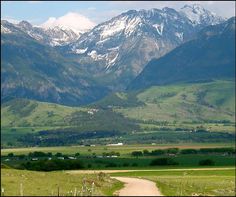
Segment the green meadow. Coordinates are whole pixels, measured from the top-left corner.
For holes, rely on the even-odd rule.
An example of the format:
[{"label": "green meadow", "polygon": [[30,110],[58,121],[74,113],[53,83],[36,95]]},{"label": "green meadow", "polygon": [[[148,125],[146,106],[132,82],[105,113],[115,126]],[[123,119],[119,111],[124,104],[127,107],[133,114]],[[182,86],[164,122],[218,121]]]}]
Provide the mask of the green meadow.
[{"label": "green meadow", "polygon": [[1,196],[56,196],[85,196],[96,195],[94,196],[112,195],[114,191],[121,188],[123,184],[113,179],[110,179],[108,175],[104,174],[79,174],[73,175],[62,171],[46,172],[37,172],[24,170],[6,169],[1,169],[1,188],[4,189],[4,193],[1,194]]}]

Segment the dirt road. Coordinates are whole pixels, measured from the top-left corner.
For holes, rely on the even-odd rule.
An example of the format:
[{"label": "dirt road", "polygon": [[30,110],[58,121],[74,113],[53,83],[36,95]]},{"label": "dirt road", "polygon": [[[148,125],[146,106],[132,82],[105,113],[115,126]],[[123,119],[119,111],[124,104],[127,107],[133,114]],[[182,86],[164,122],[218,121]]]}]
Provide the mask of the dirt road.
[{"label": "dirt road", "polygon": [[120,196],[162,196],[155,183],[151,181],[143,179],[136,178],[122,177],[110,177],[125,183],[125,187],[116,193]]}]

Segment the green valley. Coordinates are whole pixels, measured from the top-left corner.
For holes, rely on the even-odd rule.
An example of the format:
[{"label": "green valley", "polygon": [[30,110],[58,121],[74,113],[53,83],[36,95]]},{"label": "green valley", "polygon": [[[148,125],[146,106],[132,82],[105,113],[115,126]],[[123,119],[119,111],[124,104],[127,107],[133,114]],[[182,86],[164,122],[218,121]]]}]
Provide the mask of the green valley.
[{"label": "green valley", "polygon": [[[2,104],[1,116],[2,142],[2,147],[21,146],[20,144],[25,143],[31,146],[38,145],[47,146],[52,142],[51,146],[62,145],[92,143],[98,143],[95,137],[100,137],[99,144],[105,144],[118,141],[123,141],[126,143],[140,143],[140,139],[145,139],[147,144],[155,142],[162,143],[174,142],[177,143],[181,141],[190,142],[231,142],[234,136],[235,124],[235,105],[234,101],[235,97],[234,85],[234,81],[213,81],[204,83],[171,85],[165,86],[156,86],[143,90],[132,92],[123,92],[111,94],[100,101],[83,107],[69,107],[56,104],[35,101],[22,99],[16,99]],[[57,143],[57,139],[63,138],[66,140]],[[40,138],[46,139],[43,143],[38,140]],[[30,139],[33,143],[27,143],[26,139]],[[78,141],[75,137],[83,139]],[[69,136],[74,136],[72,141]]]}]

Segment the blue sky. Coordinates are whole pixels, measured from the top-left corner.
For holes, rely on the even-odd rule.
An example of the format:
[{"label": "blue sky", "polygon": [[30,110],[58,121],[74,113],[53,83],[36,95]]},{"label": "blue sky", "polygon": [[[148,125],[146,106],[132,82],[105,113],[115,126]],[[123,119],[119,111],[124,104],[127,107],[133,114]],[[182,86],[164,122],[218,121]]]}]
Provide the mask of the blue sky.
[{"label": "blue sky", "polygon": [[[177,9],[177,10],[182,7],[186,4],[191,4],[194,2],[188,1],[182,2],[174,1],[146,1],[136,2],[132,1],[128,2],[110,1],[51,1],[44,2],[40,1],[21,1],[23,2],[15,1],[1,1],[1,18],[4,19],[20,21],[23,20],[27,20],[33,24],[38,25],[43,23],[48,20],[49,17],[60,17],[70,12],[77,13],[86,17],[90,20],[97,24],[101,22],[105,21],[123,12],[132,9],[145,9],[156,8],[171,7]],[[222,16],[226,17],[230,17],[236,14],[234,8],[235,3],[233,1],[229,2],[218,2],[210,1],[206,2],[196,1],[194,3],[202,4],[205,8],[210,10]]]}]

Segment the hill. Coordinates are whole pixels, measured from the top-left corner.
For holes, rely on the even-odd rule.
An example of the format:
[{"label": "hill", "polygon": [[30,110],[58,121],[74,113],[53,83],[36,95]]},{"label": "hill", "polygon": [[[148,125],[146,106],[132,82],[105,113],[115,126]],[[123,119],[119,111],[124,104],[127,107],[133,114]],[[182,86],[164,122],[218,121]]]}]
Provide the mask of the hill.
[{"label": "hill", "polygon": [[215,81],[204,83],[194,83],[159,86],[153,86],[149,88],[137,91],[132,91],[120,93],[116,93],[109,96],[94,104],[96,105],[106,107],[111,106],[119,112],[130,118],[146,121],[177,121],[182,122],[203,121],[213,121],[226,120],[234,122],[235,118],[235,84],[233,80],[231,81]]}]

